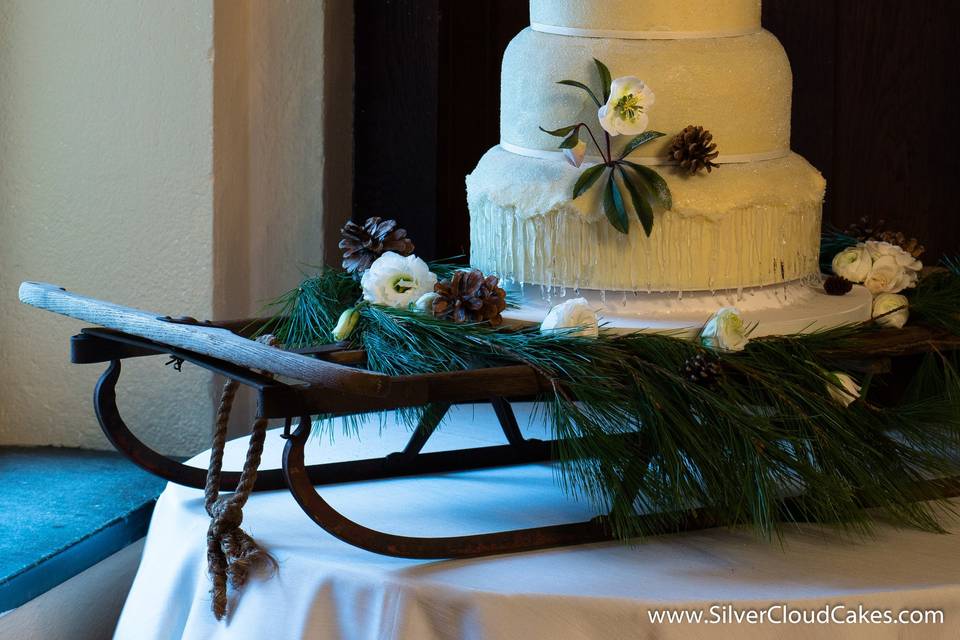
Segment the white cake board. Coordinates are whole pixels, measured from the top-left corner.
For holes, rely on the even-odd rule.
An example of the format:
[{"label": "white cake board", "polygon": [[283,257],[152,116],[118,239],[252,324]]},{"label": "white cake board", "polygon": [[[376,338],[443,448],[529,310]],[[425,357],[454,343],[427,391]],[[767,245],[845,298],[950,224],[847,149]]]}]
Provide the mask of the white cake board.
[{"label": "white cake board", "polygon": [[802,333],[866,321],[871,318],[872,294],[863,286],[855,286],[851,292],[842,296],[827,295],[819,285],[797,282],[784,284],[746,289],[741,291],[668,293],[605,292],[596,290],[550,289],[536,285],[512,288],[513,294],[521,299],[519,308],[509,309],[503,314],[506,319],[524,322],[541,323],[551,307],[573,298],[586,298],[598,313],[605,329],[623,332],[641,331],[662,332],[675,332],[681,335],[691,335],[698,331],[715,311],[722,307],[737,307],[748,327],[755,325],[750,337]]}]

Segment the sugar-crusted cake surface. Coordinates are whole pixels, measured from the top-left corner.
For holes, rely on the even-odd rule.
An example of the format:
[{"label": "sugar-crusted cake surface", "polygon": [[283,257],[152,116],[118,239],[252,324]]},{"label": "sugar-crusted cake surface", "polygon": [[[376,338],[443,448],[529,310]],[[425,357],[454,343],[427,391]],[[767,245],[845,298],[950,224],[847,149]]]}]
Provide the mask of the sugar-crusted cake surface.
[{"label": "sugar-crusted cake surface", "polygon": [[599,30],[667,32],[748,32],[760,28],[760,0],[530,0],[531,23],[540,25]]},{"label": "sugar-crusted cake surface", "polygon": [[581,171],[559,161],[528,158],[493,147],[467,179],[468,203],[471,215],[471,263],[478,268],[521,283],[589,289],[643,291],[671,291],[714,290],[766,285],[800,278],[817,271],[823,178],[809,163],[796,154],[768,162],[724,165],[712,174],[687,178],[670,169],[661,172],[673,192],[674,209],[657,213],[653,231],[648,239],[631,213],[630,234],[620,234],[604,218],[597,187],[576,199],[571,198],[572,185]]},{"label": "sugar-crusted cake surface", "polygon": [[[556,149],[558,141],[538,128],[552,129],[575,122],[585,122],[596,132],[601,132],[596,107],[579,89],[557,84],[560,79],[573,79],[598,84],[593,58],[604,61],[614,77],[632,75],[641,78],[656,93],[656,102],[650,112],[650,128],[672,134],[692,123],[704,124],[722,144],[720,153],[730,155],[778,152],[782,155],[789,150],[792,76],[788,59],[778,40],[766,30],[744,37],[676,40],[628,40],[569,37],[537,32],[527,28],[514,38],[504,54],[501,92],[501,141],[529,149]],[[632,158],[662,158],[669,143],[669,136],[637,149]],[[631,137],[622,135],[613,141],[618,151]]]},{"label": "sugar-crusted cake surface", "polygon": [[[791,71],[786,54],[775,36],[759,28],[760,2],[750,0],[531,0],[531,26],[509,44],[502,63],[501,144],[487,152],[467,181],[471,226],[471,264],[516,282],[582,290],[656,292],[739,290],[796,281],[817,273],[824,180],[808,162],[790,151]],[[614,77],[638,76],[656,95],[648,111],[650,129],[667,135],[634,151],[629,159],[656,167],[672,191],[672,209],[656,209],[650,237],[641,229],[629,200],[624,203],[630,222],[629,234],[619,233],[604,216],[601,200],[602,179],[578,199],[572,198],[575,181],[598,156],[591,142],[586,163],[578,169],[566,163],[557,151],[559,139],[539,131],[584,122],[604,141],[595,105],[583,91],[556,82],[569,79],[600,87],[594,58],[605,62]],[[689,176],[670,165],[666,151],[673,136],[689,125],[701,125],[712,133],[723,163],[711,173]],[[633,136],[613,137],[614,154]],[[563,27],[551,32],[543,24]]]}]

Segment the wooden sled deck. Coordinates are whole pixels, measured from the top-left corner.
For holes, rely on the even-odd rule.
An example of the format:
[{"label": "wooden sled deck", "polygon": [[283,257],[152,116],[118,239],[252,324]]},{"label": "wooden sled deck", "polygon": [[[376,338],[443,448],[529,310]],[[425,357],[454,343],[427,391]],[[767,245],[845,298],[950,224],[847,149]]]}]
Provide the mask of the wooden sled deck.
[{"label": "wooden sled deck", "polygon": [[[556,442],[524,438],[509,402],[533,397],[552,388],[552,382],[525,364],[423,375],[389,376],[364,369],[365,353],[335,345],[289,352],[250,339],[266,320],[200,321],[187,317],[173,318],[84,297],[50,284],[24,282],[19,293],[21,302],[92,324],[71,338],[71,361],[80,364],[109,363],[94,391],[94,408],[102,430],[113,445],[137,465],[173,483],[203,489],[208,472],[165,457],[140,441],[121,417],[116,401],[116,386],[124,359],[162,355],[181,359],[254,389],[260,418],[283,419],[284,450],[281,468],[258,471],[254,491],[288,489],[310,518],[329,533],[353,545],[382,554],[414,558],[460,558],[608,540],[614,537],[604,515],[588,521],[466,536],[440,537],[407,537],[369,529],[337,512],[316,491],[318,485],[551,461],[556,459]],[[429,407],[404,449],[384,457],[307,466],[303,458],[314,415],[337,416],[417,406]],[[960,337],[918,325],[899,330],[882,330],[865,337],[865,350],[835,356],[848,359],[852,369],[868,372],[889,371],[894,358],[960,347]],[[503,445],[426,453],[422,449],[452,404],[491,402],[507,441]],[[918,500],[960,495],[960,476],[924,482],[914,488]],[[722,525],[700,508],[684,512],[678,531]],[[241,472],[222,472],[221,489],[235,490]],[[784,500],[784,512],[797,513],[796,497]],[[629,487],[635,496],[642,488]]]}]

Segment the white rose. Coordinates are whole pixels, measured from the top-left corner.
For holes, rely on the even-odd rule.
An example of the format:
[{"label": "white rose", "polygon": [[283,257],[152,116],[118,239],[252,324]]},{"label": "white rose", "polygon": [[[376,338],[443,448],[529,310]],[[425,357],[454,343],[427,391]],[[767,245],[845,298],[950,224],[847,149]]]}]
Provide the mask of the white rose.
[{"label": "white rose", "polygon": [[563,157],[574,167],[579,168],[583,161],[586,153],[587,145],[583,140],[579,140],[573,148],[566,148],[562,149]]},{"label": "white rose", "polygon": [[873,269],[864,283],[875,295],[879,293],[897,293],[902,290],[916,286],[918,275],[922,268],[922,263],[900,247],[886,242],[874,241],[869,241],[863,244],[873,261]]},{"label": "white rose", "polygon": [[922,263],[906,251],[899,246],[885,242],[875,241],[868,241],[863,245],[874,261],[885,256],[890,256],[896,259],[897,263],[906,270],[918,272],[922,269]]},{"label": "white rose", "polygon": [[830,373],[834,383],[828,386],[828,390],[831,397],[842,406],[847,407],[860,397],[861,391],[860,385],[849,375],[841,372]]},{"label": "white rose", "polygon": [[724,307],[717,311],[708,321],[701,331],[699,338],[701,343],[706,347],[719,351],[742,351],[750,341],[739,310],[733,307]]},{"label": "white rose", "polygon": [[866,247],[862,244],[844,250],[836,255],[832,262],[832,267],[835,274],[851,282],[858,283],[863,283],[867,277],[873,264],[873,260]]},{"label": "white rose", "polygon": [[437,281],[436,275],[430,272],[427,263],[413,255],[403,256],[393,252],[386,252],[377,259],[363,274],[361,281],[364,299],[372,303],[392,307],[405,307],[433,289]]},{"label": "white rose", "polygon": [[611,92],[606,104],[599,108],[598,117],[602,128],[611,135],[638,135],[646,130],[648,123],[648,108],[654,104],[655,96],[651,89],[641,80],[632,76],[616,78],[611,85]]},{"label": "white rose", "polygon": [[437,292],[431,291],[424,294],[415,301],[412,305],[413,309],[422,313],[432,313],[433,302],[438,296]]},{"label": "white rose", "polygon": [[891,293],[881,293],[874,298],[872,309],[872,316],[880,326],[901,329],[906,323],[909,317],[908,301],[906,297],[902,295]]},{"label": "white rose", "polygon": [[578,330],[567,333],[566,335],[578,337],[597,337],[599,333],[598,316],[585,298],[576,298],[564,302],[551,308],[542,323],[540,329],[541,333],[546,333],[562,329],[579,328]]},{"label": "white rose", "polygon": [[905,289],[915,287],[918,279],[918,272],[901,265],[896,257],[891,255],[883,255],[874,260],[871,270],[863,284],[872,294],[877,295],[881,293],[897,293]]}]

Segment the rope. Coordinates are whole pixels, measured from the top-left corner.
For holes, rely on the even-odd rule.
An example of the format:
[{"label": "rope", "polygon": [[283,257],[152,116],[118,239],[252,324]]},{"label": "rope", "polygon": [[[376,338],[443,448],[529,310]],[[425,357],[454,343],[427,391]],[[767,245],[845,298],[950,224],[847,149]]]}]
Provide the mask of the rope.
[{"label": "rope", "polygon": [[211,453],[204,494],[206,510],[211,519],[207,534],[207,562],[211,583],[212,611],[219,621],[227,614],[227,581],[235,589],[241,589],[254,569],[264,566],[276,571],[277,561],[249,535],[240,528],[243,518],[242,510],[248,499],[255,483],[263,449],[268,421],[262,417],[254,422],[240,479],[234,492],[223,496],[219,495],[223,457],[229,418],[239,383],[230,379],[224,385],[214,424]]}]

